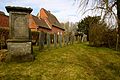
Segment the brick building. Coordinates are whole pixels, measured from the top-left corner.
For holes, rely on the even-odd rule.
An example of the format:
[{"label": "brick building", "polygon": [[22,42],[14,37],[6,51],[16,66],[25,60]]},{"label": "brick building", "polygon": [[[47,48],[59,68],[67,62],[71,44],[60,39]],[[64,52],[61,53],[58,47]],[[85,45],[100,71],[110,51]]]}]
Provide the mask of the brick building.
[{"label": "brick building", "polygon": [[[51,35],[51,43],[53,40],[53,36],[54,32],[56,34],[62,34],[63,36],[64,32],[64,29],[61,25],[60,23],[55,16],[51,13],[49,12],[51,11],[48,11],[43,8],[40,8],[42,9],[38,12],[37,16],[31,15],[30,14],[29,21],[29,27],[32,31],[36,32],[40,31],[45,33],[43,36],[42,34],[42,39],[43,37],[46,42],[46,34],[46,33],[50,33]],[[33,42],[35,42],[36,43],[38,39],[38,36],[33,34],[32,37]]]},{"label": "brick building", "polygon": [[43,19],[40,19],[36,16],[30,14],[29,19],[29,27],[31,30],[32,31],[39,31],[50,32],[51,29],[46,23]]},{"label": "brick building", "polygon": [[60,23],[55,16],[51,13],[49,12],[51,11],[48,11],[43,8],[42,7],[38,14],[39,15],[35,16],[31,15],[30,18],[30,26],[31,30],[36,31],[38,31],[49,32],[50,34],[59,33],[63,34],[64,33],[64,29],[61,25]]},{"label": "brick building", "polygon": [[3,28],[8,29],[9,25],[9,17],[5,15],[5,13],[1,11],[0,12],[0,28]]},{"label": "brick building", "polygon": [[9,27],[9,17],[7,15],[6,16],[4,12],[0,11],[0,49],[4,47],[6,47],[6,40],[8,39],[9,29],[8,31]]}]

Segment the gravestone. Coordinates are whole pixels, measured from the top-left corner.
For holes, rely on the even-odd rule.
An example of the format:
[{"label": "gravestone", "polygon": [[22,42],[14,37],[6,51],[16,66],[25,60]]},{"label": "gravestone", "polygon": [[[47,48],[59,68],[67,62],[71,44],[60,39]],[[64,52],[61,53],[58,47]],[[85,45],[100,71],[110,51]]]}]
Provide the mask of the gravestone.
[{"label": "gravestone", "polygon": [[47,33],[47,47],[50,48],[50,35],[51,34]]},{"label": "gravestone", "polygon": [[34,59],[34,58],[32,54],[32,45],[30,32],[29,25],[29,15],[32,11],[32,9],[30,8],[16,7],[6,6],[6,9],[9,14],[9,30],[10,28],[9,35],[9,39],[7,41],[7,46],[8,50],[11,55],[11,60],[14,61],[30,61]]},{"label": "gravestone", "polygon": [[74,35],[71,35],[71,44],[75,43],[74,42]]},{"label": "gravestone", "polygon": [[87,42],[87,35],[85,34],[84,33],[81,41],[83,42]]},{"label": "gravestone", "polygon": [[54,33],[54,47],[57,48],[57,35],[58,34]]},{"label": "gravestone", "polygon": [[78,42],[81,42],[81,36],[77,36]]},{"label": "gravestone", "polygon": [[66,45],[70,44],[69,43],[69,35],[68,34],[64,35],[66,36]]},{"label": "gravestone", "polygon": [[59,36],[59,46],[62,47],[62,34],[57,35]]},{"label": "gravestone", "polygon": [[41,41],[40,40],[41,36],[41,32],[39,30],[39,37],[38,41],[39,45],[38,43],[39,47],[39,50],[41,50]]},{"label": "gravestone", "polygon": [[69,43],[72,44],[72,35],[69,35]]},{"label": "gravestone", "polygon": [[65,47],[67,42],[65,41],[67,41],[66,36],[65,34],[64,37],[64,45]]},{"label": "gravestone", "polygon": [[45,49],[44,48],[45,37],[45,33],[43,32],[39,32],[39,50]]}]

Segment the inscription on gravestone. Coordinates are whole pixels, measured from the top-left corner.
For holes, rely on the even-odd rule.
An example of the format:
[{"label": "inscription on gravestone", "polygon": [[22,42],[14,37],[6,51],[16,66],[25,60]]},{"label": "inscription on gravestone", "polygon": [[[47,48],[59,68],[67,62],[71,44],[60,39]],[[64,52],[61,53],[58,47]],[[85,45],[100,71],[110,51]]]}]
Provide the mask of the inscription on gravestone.
[{"label": "inscription on gravestone", "polygon": [[[15,19],[14,26],[15,26],[14,29],[15,38],[19,38],[17,39],[22,38],[29,38],[29,36],[28,32],[29,32],[26,26],[27,26],[26,22],[27,23],[26,17],[23,13],[23,15],[16,15],[19,16]],[[21,17],[22,17],[22,18],[21,19]]]}]

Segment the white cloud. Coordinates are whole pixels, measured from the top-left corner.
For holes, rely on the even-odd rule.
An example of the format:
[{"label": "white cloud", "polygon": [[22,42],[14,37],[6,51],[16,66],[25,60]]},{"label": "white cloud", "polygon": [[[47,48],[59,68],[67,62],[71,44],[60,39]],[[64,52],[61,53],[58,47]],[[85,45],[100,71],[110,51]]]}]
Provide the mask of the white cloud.
[{"label": "white cloud", "polygon": [[[6,7],[5,6],[7,5],[12,6],[18,6],[29,7],[33,8],[33,10],[32,14],[36,15],[42,7],[43,8],[44,8],[51,11],[51,13],[53,13],[58,19],[59,20],[61,21],[59,22],[69,21],[67,20],[74,22],[79,20],[76,19],[78,19],[76,15],[78,14],[76,12],[77,8],[74,4],[73,6],[74,0],[2,0],[0,3],[0,4],[4,4],[2,6]],[[5,7],[4,10],[3,7],[0,6],[0,9],[2,9],[5,11]]]}]

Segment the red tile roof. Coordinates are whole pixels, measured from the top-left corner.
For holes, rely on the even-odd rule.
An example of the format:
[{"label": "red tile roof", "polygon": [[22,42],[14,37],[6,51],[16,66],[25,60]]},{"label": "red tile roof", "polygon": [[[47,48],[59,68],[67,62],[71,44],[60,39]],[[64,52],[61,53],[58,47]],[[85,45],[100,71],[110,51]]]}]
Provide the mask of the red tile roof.
[{"label": "red tile roof", "polygon": [[29,28],[34,29],[36,29],[40,27],[43,28],[47,29],[51,29],[44,20],[40,18],[40,19],[36,16],[30,14],[29,19],[30,23],[29,21]]},{"label": "red tile roof", "polygon": [[42,27],[47,29],[51,29],[47,24],[42,18],[39,19],[38,17],[33,15],[33,18],[35,22],[37,25],[37,26]]},{"label": "red tile roof", "polygon": [[49,26],[52,26],[50,27],[54,26],[64,30],[64,29],[61,25],[60,23],[55,16],[51,13],[49,12],[51,11],[48,11],[43,8],[42,7],[39,13],[38,12],[38,17],[43,19],[47,21],[49,24]]}]

